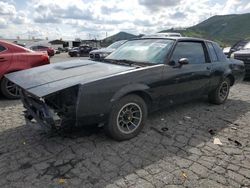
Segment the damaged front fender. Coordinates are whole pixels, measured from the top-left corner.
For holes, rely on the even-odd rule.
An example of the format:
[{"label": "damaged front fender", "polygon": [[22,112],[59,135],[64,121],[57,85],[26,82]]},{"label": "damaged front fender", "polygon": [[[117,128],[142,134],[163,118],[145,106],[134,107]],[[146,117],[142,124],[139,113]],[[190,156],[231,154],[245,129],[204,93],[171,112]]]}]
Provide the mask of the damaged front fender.
[{"label": "damaged front fender", "polygon": [[66,125],[71,127],[76,125],[77,123],[76,113],[78,97],[79,86],[77,85],[58,92],[52,94],[43,98],[39,98],[21,89],[21,97],[25,110],[26,108],[25,115],[26,121],[30,121],[34,120],[45,129],[50,129],[67,128]]}]

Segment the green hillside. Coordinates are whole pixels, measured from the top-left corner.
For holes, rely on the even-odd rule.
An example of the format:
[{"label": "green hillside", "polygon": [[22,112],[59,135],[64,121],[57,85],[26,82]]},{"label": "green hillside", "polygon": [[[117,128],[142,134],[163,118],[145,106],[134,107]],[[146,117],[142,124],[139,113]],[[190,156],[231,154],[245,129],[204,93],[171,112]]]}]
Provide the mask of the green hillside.
[{"label": "green hillside", "polygon": [[[225,45],[231,45],[237,41],[240,40],[249,38],[250,40],[250,13],[246,14],[234,15],[224,15],[214,16],[196,25],[186,29],[187,30],[174,30],[174,32],[179,32],[183,34],[184,36],[197,37],[203,37],[207,39],[213,40]],[[172,31],[173,33],[173,30],[166,30],[160,32],[168,32]]]}]

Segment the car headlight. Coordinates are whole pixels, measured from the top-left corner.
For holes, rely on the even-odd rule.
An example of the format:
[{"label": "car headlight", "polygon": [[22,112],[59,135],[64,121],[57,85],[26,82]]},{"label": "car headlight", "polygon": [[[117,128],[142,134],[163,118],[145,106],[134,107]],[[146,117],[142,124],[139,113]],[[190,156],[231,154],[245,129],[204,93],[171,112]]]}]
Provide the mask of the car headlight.
[{"label": "car headlight", "polygon": [[100,57],[105,57],[109,55],[108,53],[104,53],[100,54]]}]

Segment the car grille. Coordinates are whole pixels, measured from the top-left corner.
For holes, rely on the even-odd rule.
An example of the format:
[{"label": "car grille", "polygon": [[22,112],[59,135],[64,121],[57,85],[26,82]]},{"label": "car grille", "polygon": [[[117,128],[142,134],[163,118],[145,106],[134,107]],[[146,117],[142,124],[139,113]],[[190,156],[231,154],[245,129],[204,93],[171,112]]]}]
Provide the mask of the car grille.
[{"label": "car grille", "polygon": [[235,57],[235,59],[243,61],[245,64],[250,64],[250,55],[245,56],[247,55],[235,55],[234,59]]},{"label": "car grille", "polygon": [[98,59],[100,59],[100,55],[99,54],[95,54],[95,58]]}]

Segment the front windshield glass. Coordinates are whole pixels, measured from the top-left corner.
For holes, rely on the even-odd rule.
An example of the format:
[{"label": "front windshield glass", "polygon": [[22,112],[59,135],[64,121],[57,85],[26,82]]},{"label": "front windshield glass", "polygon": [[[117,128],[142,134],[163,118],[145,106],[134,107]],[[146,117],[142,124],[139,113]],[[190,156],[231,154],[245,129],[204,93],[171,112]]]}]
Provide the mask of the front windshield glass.
[{"label": "front windshield glass", "polygon": [[125,40],[121,40],[123,41],[118,41],[113,43],[106,48],[112,49],[116,49],[120,47],[124,42],[125,44]]},{"label": "front windshield glass", "polygon": [[250,42],[246,44],[244,48],[245,49],[250,49]]},{"label": "front windshield glass", "polygon": [[143,62],[157,64],[166,62],[165,61],[165,57],[169,51],[174,42],[174,40],[166,39],[145,39],[141,40],[135,40],[126,42],[126,43],[114,52],[105,59],[124,60],[139,62]]}]

